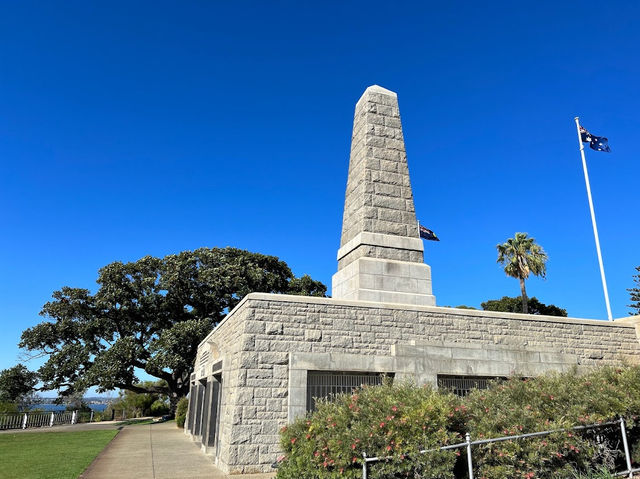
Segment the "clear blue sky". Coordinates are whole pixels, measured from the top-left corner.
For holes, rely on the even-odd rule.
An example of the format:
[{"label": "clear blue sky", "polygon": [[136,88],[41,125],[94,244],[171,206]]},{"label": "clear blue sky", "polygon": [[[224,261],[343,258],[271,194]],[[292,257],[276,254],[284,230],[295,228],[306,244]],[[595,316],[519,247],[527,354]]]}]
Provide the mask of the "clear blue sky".
[{"label": "clear blue sky", "polygon": [[298,275],[306,273],[330,285],[338,250],[354,104],[367,86],[375,83],[398,92],[418,218],[440,236],[441,243],[426,242],[426,262],[431,265],[434,291],[439,305],[477,305],[486,299],[519,295],[518,281],[506,277],[496,262],[495,245],[519,231],[531,233],[549,254],[548,279],[528,281],[529,295],[566,308],[572,317],[606,318],[573,116],[578,115],[594,134],[608,136],[612,154],[586,151],[614,317],[626,316],[634,267],[640,265],[637,184],[640,172],[637,156],[640,63],[638,59],[640,4],[633,2],[321,2],[316,9],[299,2],[23,2],[3,2],[0,8],[0,219],[3,230],[0,240],[0,369],[15,365],[20,353],[16,346],[22,330],[42,320],[37,314],[52,292],[64,285],[94,289],[98,268],[110,262],[135,260],[147,254],[159,256],[204,246],[234,246],[281,257]]}]

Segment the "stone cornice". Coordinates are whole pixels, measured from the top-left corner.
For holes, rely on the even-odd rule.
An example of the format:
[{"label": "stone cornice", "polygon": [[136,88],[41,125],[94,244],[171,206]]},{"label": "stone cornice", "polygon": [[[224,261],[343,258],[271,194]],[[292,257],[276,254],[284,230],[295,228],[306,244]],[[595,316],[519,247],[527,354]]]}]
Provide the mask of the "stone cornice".
[{"label": "stone cornice", "polygon": [[628,318],[622,318],[612,321],[593,319],[588,319],[525,314],[463,309],[435,306],[428,306],[344,300],[339,299],[280,294],[256,293],[249,293],[234,310],[234,311],[247,301],[266,301],[315,304],[324,304],[332,306],[337,306],[410,311],[421,311],[459,317],[485,317],[495,319],[507,319],[540,322],[562,323],[609,327],[636,328],[636,323],[640,323],[640,315]]},{"label": "stone cornice", "polygon": [[421,239],[409,237],[367,232],[361,232],[339,249],[337,255],[338,261],[361,245],[367,245],[423,252],[424,246]]},{"label": "stone cornice", "polygon": [[495,319],[508,319],[554,323],[560,323],[608,327],[636,328],[640,331],[640,315],[620,318],[613,321],[563,317],[536,315],[463,309],[434,306],[424,306],[403,304],[381,303],[362,301],[353,301],[327,298],[293,295],[262,293],[250,293],[242,299],[208,335],[199,345],[199,348],[208,341],[218,328],[230,320],[250,301],[267,301],[291,303],[322,304],[336,306],[413,311],[422,311],[460,317],[485,317]]}]

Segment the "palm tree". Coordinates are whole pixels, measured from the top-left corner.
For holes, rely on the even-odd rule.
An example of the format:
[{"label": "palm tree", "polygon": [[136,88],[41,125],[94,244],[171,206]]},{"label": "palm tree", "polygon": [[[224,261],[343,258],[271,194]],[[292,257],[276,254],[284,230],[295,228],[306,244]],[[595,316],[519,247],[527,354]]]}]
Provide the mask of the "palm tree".
[{"label": "palm tree", "polygon": [[509,276],[519,279],[521,292],[523,313],[528,314],[528,300],[525,285],[525,280],[532,274],[546,278],[546,264],[548,257],[540,245],[536,244],[534,237],[529,237],[527,233],[521,233],[517,232],[514,238],[509,238],[505,243],[497,245],[498,255],[497,262],[504,265],[504,271]]}]

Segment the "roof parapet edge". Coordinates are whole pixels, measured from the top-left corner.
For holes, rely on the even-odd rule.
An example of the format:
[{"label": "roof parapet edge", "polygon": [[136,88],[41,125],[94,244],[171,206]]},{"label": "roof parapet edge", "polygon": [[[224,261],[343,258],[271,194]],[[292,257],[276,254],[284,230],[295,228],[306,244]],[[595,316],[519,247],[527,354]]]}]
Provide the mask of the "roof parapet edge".
[{"label": "roof parapet edge", "polygon": [[[524,314],[478,310],[461,309],[448,307],[415,305],[348,300],[307,296],[264,293],[249,293],[240,303],[250,300],[280,301],[285,302],[320,304],[354,306],[368,308],[396,309],[401,310],[424,311],[452,314],[458,316],[494,317],[493,318],[562,323],[583,324],[614,327],[636,327],[636,321],[628,321],[629,318],[621,318],[620,320],[608,321],[604,319],[593,319]],[[632,318],[637,318],[640,323],[640,316],[633,316]],[[239,304],[234,310],[238,308]]]},{"label": "roof parapet edge", "polygon": [[204,344],[208,341],[215,331],[238,311],[239,311],[250,298],[254,294],[267,294],[265,293],[250,293],[240,300],[240,302],[219,322],[207,335],[198,345],[198,349]]},{"label": "roof parapet edge", "polygon": [[437,306],[427,306],[359,301],[307,296],[254,292],[247,295],[227,314],[199,344],[198,348],[208,341],[215,331],[245,305],[249,300],[258,300],[338,305],[372,308],[381,308],[405,310],[426,311],[453,314],[457,316],[463,316],[492,317],[502,319],[515,319],[519,320],[579,324],[585,324],[602,326],[636,328],[640,326],[640,315],[620,318],[610,321],[606,320],[523,314],[477,310],[462,309]]}]

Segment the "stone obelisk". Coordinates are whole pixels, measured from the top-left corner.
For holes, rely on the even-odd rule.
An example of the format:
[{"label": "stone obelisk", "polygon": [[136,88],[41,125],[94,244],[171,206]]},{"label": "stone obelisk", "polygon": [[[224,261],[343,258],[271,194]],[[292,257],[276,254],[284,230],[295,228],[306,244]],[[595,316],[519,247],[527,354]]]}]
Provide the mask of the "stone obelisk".
[{"label": "stone obelisk", "polygon": [[341,246],[338,252],[338,270],[332,279],[332,297],[338,299],[422,305],[435,305],[435,298],[432,294],[430,267],[424,263],[424,249],[416,218],[396,93],[375,85],[368,88],[356,104],[342,229]]}]

